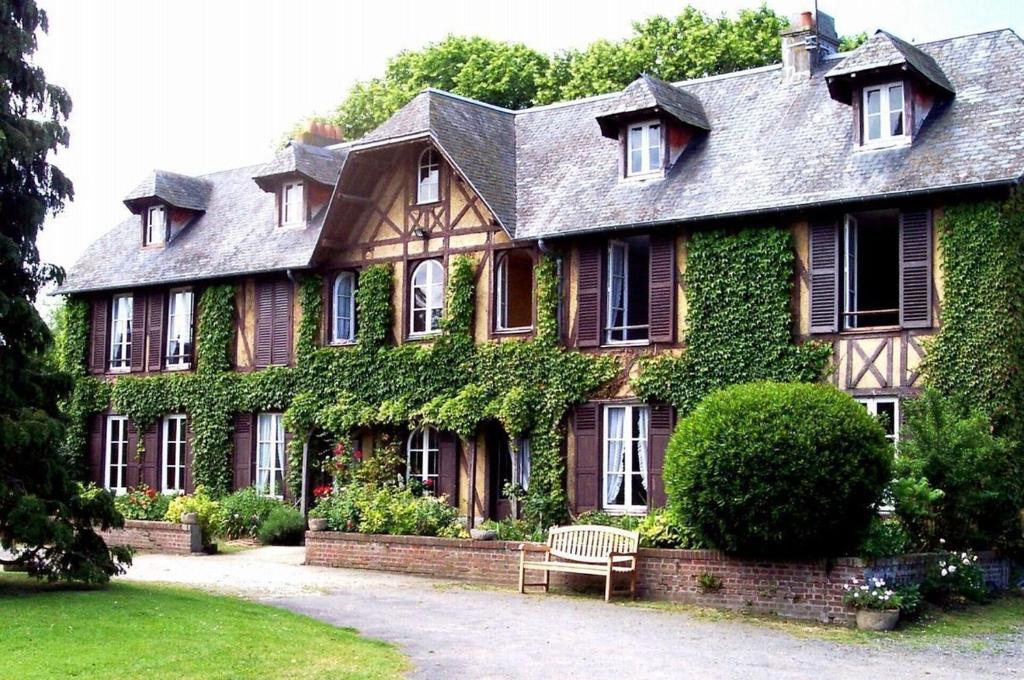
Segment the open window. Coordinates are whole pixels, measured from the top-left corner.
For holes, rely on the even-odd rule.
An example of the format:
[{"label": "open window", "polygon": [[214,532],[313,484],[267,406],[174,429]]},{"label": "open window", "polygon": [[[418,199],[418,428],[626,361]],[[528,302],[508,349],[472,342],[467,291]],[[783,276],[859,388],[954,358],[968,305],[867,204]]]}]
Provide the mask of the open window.
[{"label": "open window", "polygon": [[295,226],[304,225],[306,221],[305,194],[303,181],[284,182],[281,189],[280,208],[280,226]]},{"label": "open window", "polygon": [[155,205],[146,209],[145,214],[145,232],[144,245],[163,245],[167,240],[167,213],[166,208],[162,205]]},{"label": "open window", "polygon": [[843,330],[875,327],[899,326],[900,322],[900,218],[897,210],[884,210],[848,214],[844,220],[842,241],[843,257]]},{"label": "open window", "polygon": [[533,273],[533,257],[528,249],[513,249],[500,254],[497,261],[495,287],[495,330],[499,332],[522,331],[530,329],[533,325],[532,316],[534,288]]},{"label": "open window", "polygon": [[646,235],[610,241],[607,253],[606,276],[607,281],[605,307],[606,311],[605,340],[606,344],[645,343],[649,337],[650,240]]},{"label": "open window", "polygon": [[898,441],[900,432],[900,406],[899,399],[895,397],[871,397],[867,398],[857,398],[858,402],[865,406],[869,413],[877,418],[885,430],[887,439],[894,443]]},{"label": "open window", "polygon": [[418,161],[417,188],[417,203],[422,204],[435,202],[439,200],[440,159],[436,151],[432,148],[427,148],[421,154]]},{"label": "open window", "polygon": [[114,296],[112,302],[109,366],[112,371],[125,371],[130,370],[132,353],[133,337],[133,296],[128,294]]},{"label": "open window", "polygon": [[257,420],[256,478],[256,489],[258,494],[280,498],[284,496],[285,452],[285,443],[283,417],[281,413],[259,413]]}]

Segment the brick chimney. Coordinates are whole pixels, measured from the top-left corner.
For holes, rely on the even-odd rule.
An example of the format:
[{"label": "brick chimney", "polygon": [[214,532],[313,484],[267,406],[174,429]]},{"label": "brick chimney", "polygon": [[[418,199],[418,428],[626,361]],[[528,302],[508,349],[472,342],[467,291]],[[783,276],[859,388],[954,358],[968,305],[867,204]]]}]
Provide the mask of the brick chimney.
[{"label": "brick chimney", "polygon": [[297,141],[306,144],[322,147],[332,145],[344,141],[343,133],[340,127],[331,124],[314,121],[310,121],[307,127],[299,135]]},{"label": "brick chimney", "polygon": [[808,78],[813,68],[826,56],[838,52],[839,39],[836,33],[833,17],[822,12],[806,11],[797,16],[791,26],[781,32],[783,73],[783,82],[788,83]]}]

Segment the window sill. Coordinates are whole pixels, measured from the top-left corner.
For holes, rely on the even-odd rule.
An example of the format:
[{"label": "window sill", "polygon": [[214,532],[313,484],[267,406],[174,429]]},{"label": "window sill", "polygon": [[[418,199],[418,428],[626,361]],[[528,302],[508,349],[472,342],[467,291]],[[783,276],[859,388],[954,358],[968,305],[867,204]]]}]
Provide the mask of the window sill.
[{"label": "window sill", "polygon": [[421,201],[417,200],[414,204],[415,207],[421,208],[431,206],[441,205],[442,201],[439,197],[438,199],[430,201]]},{"label": "window sill", "polygon": [[649,511],[647,506],[605,506],[601,510],[609,515],[618,516],[639,516],[646,515]]},{"label": "window sill", "polygon": [[852,328],[845,329],[840,332],[840,335],[845,336],[869,335],[882,333],[887,334],[896,333],[902,330],[902,327],[898,325],[889,325],[885,326],[876,326]]},{"label": "window sill", "polygon": [[177,364],[165,364],[165,370],[170,371],[185,371],[191,369],[191,363],[181,363]]},{"label": "window sill", "polygon": [[601,345],[602,348],[633,347],[646,346],[651,345],[651,342],[648,338],[643,340],[617,341],[606,342]]},{"label": "window sill", "polygon": [[527,326],[525,327],[503,328],[496,328],[491,332],[495,335],[521,335],[530,333],[534,330],[533,326]]},{"label": "window sill", "polygon": [[353,340],[333,340],[327,344],[328,346],[335,347],[350,347],[355,345],[357,341]]},{"label": "window sill", "polygon": [[308,221],[299,221],[301,222],[285,223],[279,223],[278,228],[282,229],[295,230],[304,229],[309,225]]},{"label": "window sill", "polygon": [[131,373],[131,366],[120,366],[118,367],[110,367],[107,369],[107,373],[112,374],[116,374]]},{"label": "window sill", "polygon": [[858,150],[861,151],[871,151],[910,147],[912,143],[912,139],[906,135],[862,142]]},{"label": "window sill", "polygon": [[438,330],[437,331],[433,331],[421,333],[411,333],[407,335],[406,340],[408,342],[412,342],[432,340],[440,337],[442,331]]}]

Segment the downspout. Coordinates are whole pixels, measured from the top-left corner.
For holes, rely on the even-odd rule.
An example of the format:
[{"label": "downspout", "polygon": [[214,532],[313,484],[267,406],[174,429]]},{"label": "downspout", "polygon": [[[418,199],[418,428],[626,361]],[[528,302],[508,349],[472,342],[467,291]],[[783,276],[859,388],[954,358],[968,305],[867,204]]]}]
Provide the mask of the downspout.
[{"label": "downspout", "polygon": [[309,440],[311,435],[307,435],[303,443],[303,448],[301,468],[301,490],[300,511],[304,517],[307,513],[308,481],[308,471],[307,473],[308,462]]}]

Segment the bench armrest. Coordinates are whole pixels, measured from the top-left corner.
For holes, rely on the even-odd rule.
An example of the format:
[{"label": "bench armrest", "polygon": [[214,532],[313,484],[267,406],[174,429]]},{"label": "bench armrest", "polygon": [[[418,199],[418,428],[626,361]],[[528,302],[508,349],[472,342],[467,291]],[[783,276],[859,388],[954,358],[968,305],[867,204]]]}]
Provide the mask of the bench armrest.
[{"label": "bench armrest", "polygon": [[526,543],[520,544],[520,550],[524,552],[541,552],[545,553],[550,551],[550,547],[546,545],[537,545]]},{"label": "bench armrest", "polygon": [[608,562],[622,562],[631,560],[635,564],[638,556],[638,552],[631,552],[627,553],[619,552],[612,552],[608,553]]}]

